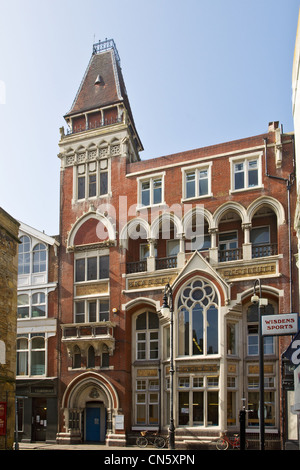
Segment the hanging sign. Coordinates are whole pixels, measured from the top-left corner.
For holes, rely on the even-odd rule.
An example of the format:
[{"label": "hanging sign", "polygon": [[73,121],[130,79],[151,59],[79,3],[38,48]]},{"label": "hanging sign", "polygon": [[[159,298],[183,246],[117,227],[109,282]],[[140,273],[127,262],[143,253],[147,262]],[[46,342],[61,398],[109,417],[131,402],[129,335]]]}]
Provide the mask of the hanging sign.
[{"label": "hanging sign", "polygon": [[298,332],[298,313],[292,313],[290,314],[264,315],[261,316],[262,334],[263,336],[274,335],[287,335],[294,334]]}]

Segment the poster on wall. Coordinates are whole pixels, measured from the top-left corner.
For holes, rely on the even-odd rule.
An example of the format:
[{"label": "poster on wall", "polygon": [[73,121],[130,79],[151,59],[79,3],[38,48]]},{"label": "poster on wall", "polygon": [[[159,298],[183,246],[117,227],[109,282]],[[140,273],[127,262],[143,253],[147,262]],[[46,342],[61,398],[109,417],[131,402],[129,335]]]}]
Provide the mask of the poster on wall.
[{"label": "poster on wall", "polygon": [[2,436],[6,435],[6,415],[7,403],[5,402],[0,402],[0,437],[2,434]]}]

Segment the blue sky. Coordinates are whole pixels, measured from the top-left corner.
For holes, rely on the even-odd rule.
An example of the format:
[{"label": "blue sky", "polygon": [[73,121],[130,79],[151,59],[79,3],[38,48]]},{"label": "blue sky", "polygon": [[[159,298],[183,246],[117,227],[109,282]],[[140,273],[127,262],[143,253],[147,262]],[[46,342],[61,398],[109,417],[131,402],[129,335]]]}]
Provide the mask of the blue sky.
[{"label": "blue sky", "polygon": [[59,0],[0,0],[0,139],[0,205],[14,217],[50,235],[59,233],[59,166],[58,151],[59,129],[64,123],[63,116],[70,108],[92,53],[92,44],[100,39],[111,38],[115,40],[136,125],[145,150],[141,154],[142,159],[153,158],[178,152],[246,137],[266,132],[270,121],[279,120],[285,132],[293,132],[291,80],[295,40],[300,0],[256,0],[249,1],[237,0]]}]

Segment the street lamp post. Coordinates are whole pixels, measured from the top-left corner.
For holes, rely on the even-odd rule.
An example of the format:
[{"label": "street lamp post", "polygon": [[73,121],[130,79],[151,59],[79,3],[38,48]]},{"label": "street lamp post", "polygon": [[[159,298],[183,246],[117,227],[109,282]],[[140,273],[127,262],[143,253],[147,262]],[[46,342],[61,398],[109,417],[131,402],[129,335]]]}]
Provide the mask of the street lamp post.
[{"label": "street lamp post", "polygon": [[[258,330],[259,342],[259,415],[260,437],[260,450],[264,450],[265,448],[264,411],[264,338],[262,334],[262,316],[263,302],[261,290],[261,283],[259,278],[254,283],[253,291],[253,295],[251,299],[252,303],[257,305],[258,317],[259,326]],[[259,287],[259,296],[256,295],[256,287],[257,283]]]},{"label": "street lamp post", "polygon": [[174,318],[173,303],[173,293],[172,288],[168,283],[165,287],[163,299],[163,303],[161,311],[164,316],[170,316],[170,414],[169,437],[169,441],[170,449],[175,449],[175,437],[174,414],[174,389],[173,385],[174,373],[174,354],[173,331]]}]

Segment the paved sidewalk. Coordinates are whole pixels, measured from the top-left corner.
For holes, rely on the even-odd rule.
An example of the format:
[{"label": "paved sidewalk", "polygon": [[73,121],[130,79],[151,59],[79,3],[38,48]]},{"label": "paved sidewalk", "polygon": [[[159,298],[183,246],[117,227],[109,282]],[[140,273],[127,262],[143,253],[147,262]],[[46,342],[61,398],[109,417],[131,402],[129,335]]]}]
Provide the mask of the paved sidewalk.
[{"label": "paved sidewalk", "polygon": [[[19,451],[30,450],[74,450],[79,451],[86,450],[91,451],[98,450],[109,451],[113,452],[115,450],[129,451],[144,450],[136,446],[108,446],[104,444],[73,444],[69,445],[69,444],[54,444],[42,442],[31,443],[27,443],[19,442]],[[149,445],[149,450],[151,448]]]}]

